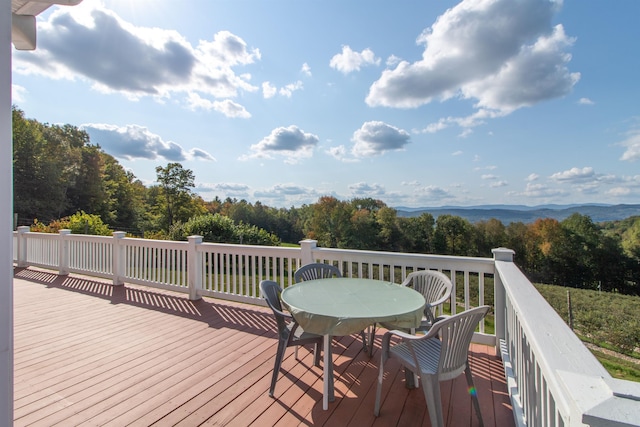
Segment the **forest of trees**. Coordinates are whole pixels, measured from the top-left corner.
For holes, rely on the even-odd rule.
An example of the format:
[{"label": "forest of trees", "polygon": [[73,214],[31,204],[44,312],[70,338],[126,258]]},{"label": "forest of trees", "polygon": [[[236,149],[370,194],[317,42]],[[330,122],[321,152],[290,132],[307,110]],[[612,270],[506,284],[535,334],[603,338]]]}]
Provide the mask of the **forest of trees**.
[{"label": "forest of trees", "polygon": [[342,248],[490,257],[492,248],[507,247],[515,251],[515,263],[535,282],[640,295],[640,217],[631,217],[621,221],[596,224],[588,216],[575,214],[562,221],[544,217],[528,224],[516,222],[505,225],[497,219],[472,223],[458,216],[441,215],[436,218],[427,213],[414,217],[399,217],[396,211],[378,199],[360,198],[344,201],[329,196],[321,197],[316,203],[287,209],[268,207],[259,202],[231,199],[206,201],[192,191],[195,176],[178,162],[156,167],[157,184],[147,187],[113,157],[91,142],[87,133],[71,125],[52,125],[25,118],[23,112],[13,106],[14,208],[18,225],[29,225],[43,231],[64,227],[81,232],[106,233],[116,229],[137,236],[183,240],[190,234],[201,234],[208,241],[274,245],[283,243],[296,243],[305,238],[317,239],[320,246]]}]

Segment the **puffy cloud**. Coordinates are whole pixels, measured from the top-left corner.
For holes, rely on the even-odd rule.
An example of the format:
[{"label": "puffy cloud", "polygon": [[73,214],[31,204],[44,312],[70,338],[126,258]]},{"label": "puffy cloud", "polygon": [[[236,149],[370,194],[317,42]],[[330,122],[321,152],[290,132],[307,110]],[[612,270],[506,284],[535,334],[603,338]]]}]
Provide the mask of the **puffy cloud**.
[{"label": "puffy cloud", "polygon": [[297,81],[294,83],[288,84],[281,88],[280,87],[279,94],[281,95],[289,98],[291,97],[293,92],[299,90],[303,89],[303,84],[301,81]]},{"label": "puffy cloud", "polygon": [[304,88],[303,82],[299,80],[295,82],[288,84],[284,86],[279,89],[276,86],[269,82],[263,82],[262,84],[263,98],[267,99],[271,98],[278,94],[285,97],[290,98],[295,91],[300,90]]},{"label": "puffy cloud", "polygon": [[363,66],[372,65],[380,65],[380,58],[377,58],[372,50],[368,48],[360,52],[354,52],[348,45],[342,47],[342,53],[333,56],[330,61],[330,66],[335,69],[345,74],[355,71],[359,71]]},{"label": "puffy cloud", "polygon": [[[216,98],[231,98],[237,96],[239,91],[255,91],[259,88],[249,83],[249,74],[236,74],[234,67],[248,65],[260,59],[260,52],[256,49],[249,49],[241,38],[227,31],[221,31],[213,35],[213,40],[199,41],[198,45],[192,46],[185,38],[175,31],[156,28],[137,27],[125,21],[114,13],[93,2],[86,2],[73,8],[61,8],[54,11],[46,21],[38,23],[39,42],[37,51],[18,51],[14,53],[14,71],[26,74],[40,74],[56,79],[83,79],[92,83],[95,89],[106,93],[119,92],[132,99],[148,96],[162,98],[195,93]],[[228,109],[223,106],[211,109],[225,113]],[[243,117],[242,113],[231,117]]]},{"label": "puffy cloud", "polygon": [[621,157],[620,160],[627,161],[635,161],[640,159],[640,130],[634,130],[629,133],[627,139],[618,144],[626,148],[626,150]]},{"label": "puffy cloud", "polygon": [[192,110],[202,109],[205,110],[213,110],[221,113],[230,118],[250,118],[251,114],[241,105],[229,99],[221,101],[212,101],[201,97],[196,93],[190,93],[186,101]]},{"label": "puffy cloud", "polygon": [[320,196],[323,195],[313,188],[301,186],[289,183],[285,183],[283,184],[277,184],[269,188],[254,191],[254,197],[259,200],[268,200],[268,204],[274,204],[282,206],[289,206],[315,203]]},{"label": "puffy cloud", "polygon": [[348,186],[349,190],[356,196],[379,196],[385,194],[384,187],[378,184],[368,184],[364,182],[360,182],[358,183],[352,184]]},{"label": "puffy cloud", "polygon": [[596,176],[592,167],[588,167],[580,168],[574,167],[570,169],[565,171],[555,173],[551,175],[551,179],[558,181],[570,182],[581,181],[592,179],[596,177]]},{"label": "puffy cloud", "polygon": [[25,95],[27,94],[27,90],[23,86],[12,84],[11,88],[12,90],[12,95],[11,93],[13,103],[20,103],[24,101],[25,99]]},{"label": "puffy cloud", "polygon": [[257,197],[263,197],[270,198],[286,196],[290,196],[305,195],[311,193],[315,193],[314,189],[293,184],[277,184],[268,189],[256,191],[254,195]]},{"label": "puffy cloud", "polygon": [[225,182],[221,183],[197,183],[195,189],[194,189],[197,193],[211,195],[211,197],[217,196],[223,199],[228,197],[235,198],[246,198],[250,196],[250,187],[245,184]]},{"label": "puffy cloud", "polygon": [[551,26],[552,18],[561,2],[533,0],[491,0],[481,1],[465,0],[443,14],[417,38],[417,43],[426,45],[422,59],[413,63],[402,61],[393,69],[387,69],[371,87],[365,102],[371,106],[387,106],[403,108],[414,108],[437,99],[445,100],[456,96],[475,100],[478,111],[466,123],[450,118],[442,124],[456,123],[462,126],[473,126],[483,119],[507,114],[516,109],[568,94],[579,79],[579,74],[568,72],[567,65],[571,58],[565,51],[575,41],[566,36],[561,25]]},{"label": "puffy cloud", "polygon": [[169,161],[183,161],[191,159],[197,159],[211,161],[215,161],[215,158],[205,151],[197,148],[186,150],[178,144],[172,141],[164,141],[159,135],[151,133],[147,128],[137,125],[128,125],[123,127],[107,124],[84,124],[79,127],[86,131],[90,136],[92,143],[97,143],[108,153],[115,157],[127,160],[144,159],[154,160],[159,158],[163,158]]},{"label": "puffy cloud", "polygon": [[364,123],[361,128],[354,132],[352,139],[354,143],[352,150],[353,155],[357,157],[367,157],[380,155],[388,151],[397,150],[402,150],[410,141],[410,136],[408,132],[380,121],[370,121]]},{"label": "puffy cloud", "polygon": [[336,146],[330,147],[324,152],[333,157],[337,160],[348,163],[360,161],[357,158],[349,156],[346,147],[343,145]]},{"label": "puffy cloud", "polygon": [[524,191],[519,193],[511,193],[519,196],[523,196],[531,198],[546,198],[560,196],[566,194],[563,190],[552,188],[548,186],[543,184],[539,184],[527,183],[526,187]]},{"label": "puffy cloud", "polygon": [[277,87],[273,85],[269,82],[264,82],[262,83],[263,97],[266,99],[272,98],[277,92]]},{"label": "puffy cloud", "polygon": [[596,103],[591,100],[591,99],[582,97],[584,98],[580,98],[578,102],[579,105],[593,105]]},{"label": "puffy cloud", "polygon": [[275,129],[266,137],[258,143],[251,146],[250,149],[253,153],[241,157],[240,160],[246,160],[252,158],[267,158],[271,159],[275,155],[280,155],[285,157],[285,162],[290,163],[296,163],[301,159],[311,157],[315,148],[319,142],[319,138],[313,134],[305,132],[294,125],[286,127],[280,127]]},{"label": "puffy cloud", "polygon": [[312,75],[311,69],[309,65],[305,62],[302,66],[301,71],[303,74],[309,77],[313,76]]}]

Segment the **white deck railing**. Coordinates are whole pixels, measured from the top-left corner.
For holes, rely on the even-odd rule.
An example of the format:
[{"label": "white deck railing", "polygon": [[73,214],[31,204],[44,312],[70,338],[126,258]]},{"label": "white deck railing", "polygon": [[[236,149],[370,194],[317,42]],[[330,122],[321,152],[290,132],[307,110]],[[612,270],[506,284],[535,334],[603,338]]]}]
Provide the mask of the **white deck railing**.
[{"label": "white deck railing", "polygon": [[126,238],[124,232],[115,232],[113,237],[74,235],[63,229],[59,234],[30,233],[28,227],[21,227],[14,235],[14,260],[19,267],[34,266],[57,270],[59,274],[77,273],[111,279],[115,285],[131,283],[188,293],[191,299],[208,296],[264,305],[258,289],[260,280],[271,279],[285,287],[293,283],[293,274],[299,266],[316,261],[337,265],[345,277],[366,277],[401,282],[408,273],[417,269],[434,269],[447,273],[455,286],[450,307],[453,312],[493,301],[495,316],[495,335],[486,333],[484,323],[473,340],[498,347],[504,366],[517,424],[537,426],[617,426],[640,425],[640,384],[613,379],[547,303],[513,262],[513,251],[502,248],[494,249],[494,258],[480,258],[318,248],[315,241],[306,240],[297,248],[203,243],[200,236],[189,237],[188,242],[180,242]]}]

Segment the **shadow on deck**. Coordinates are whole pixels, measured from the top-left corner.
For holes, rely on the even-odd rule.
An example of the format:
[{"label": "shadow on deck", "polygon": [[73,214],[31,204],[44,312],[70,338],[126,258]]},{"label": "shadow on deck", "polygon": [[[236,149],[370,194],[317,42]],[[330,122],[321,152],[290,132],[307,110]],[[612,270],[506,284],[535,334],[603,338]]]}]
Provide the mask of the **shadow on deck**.
[{"label": "shadow on deck", "polygon": [[[403,372],[392,362],[387,362],[380,418],[372,416],[380,352],[375,350],[371,358],[364,352],[357,336],[340,337],[333,340],[337,397],[326,412],[322,410],[322,369],[312,366],[312,355],[304,349],[299,351],[300,361],[295,361],[292,348],[287,351],[273,399],[267,395],[277,343],[273,315],[267,308],[206,298],[191,302],[182,294],[130,285],[114,287],[108,282],[79,276],[59,276],[48,271],[31,268],[14,270],[14,426],[127,425],[149,426],[246,425],[306,425],[355,426],[430,425],[422,391],[405,389]],[[471,362],[485,426],[508,426],[514,424],[501,363],[492,347],[472,345]],[[477,425],[465,379],[461,378],[441,384],[446,425],[453,426]]]}]

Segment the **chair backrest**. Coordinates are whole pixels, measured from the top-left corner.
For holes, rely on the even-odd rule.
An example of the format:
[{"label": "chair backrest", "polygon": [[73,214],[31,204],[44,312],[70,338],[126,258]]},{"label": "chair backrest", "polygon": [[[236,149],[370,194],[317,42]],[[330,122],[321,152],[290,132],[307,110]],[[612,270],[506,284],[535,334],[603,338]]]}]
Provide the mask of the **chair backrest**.
[{"label": "chair backrest", "polygon": [[440,380],[444,380],[456,377],[465,369],[468,358],[469,347],[475,330],[479,323],[486,315],[491,307],[486,305],[467,310],[439,321],[431,328],[425,338],[426,339],[439,337],[441,343],[440,348],[440,355],[438,365],[438,369]]},{"label": "chair backrest", "polygon": [[411,287],[415,290],[423,295],[426,301],[425,312],[425,316],[429,322],[434,323],[436,316],[436,308],[450,298],[453,286],[449,278],[442,272],[431,270],[421,270],[410,273],[406,278],[402,285]]},{"label": "chair backrest", "polygon": [[342,277],[339,269],[331,264],[319,263],[311,263],[303,266],[296,270],[294,274],[294,281],[296,283],[307,280],[312,280],[336,277]]},{"label": "chair backrest", "polygon": [[287,327],[286,319],[291,317],[282,311],[282,305],[280,300],[281,288],[275,281],[267,280],[262,280],[259,285],[263,297],[266,301],[267,305],[271,308],[275,316],[279,332],[282,333]]}]

